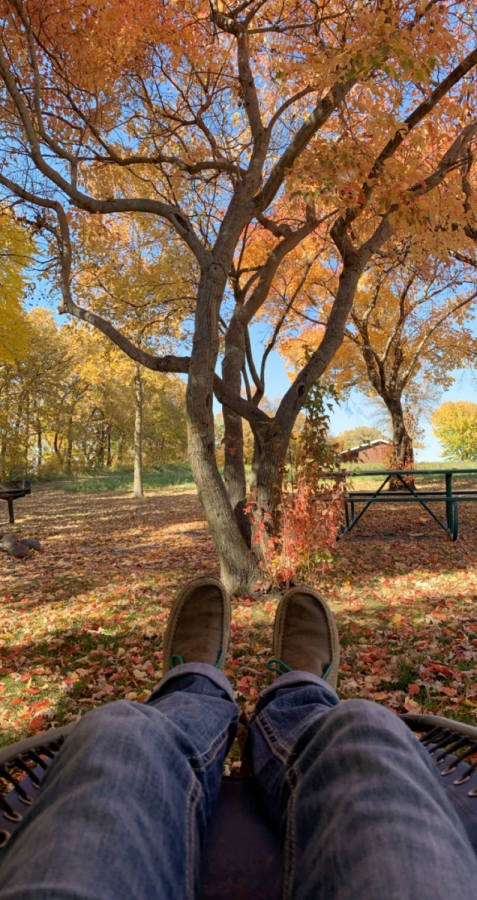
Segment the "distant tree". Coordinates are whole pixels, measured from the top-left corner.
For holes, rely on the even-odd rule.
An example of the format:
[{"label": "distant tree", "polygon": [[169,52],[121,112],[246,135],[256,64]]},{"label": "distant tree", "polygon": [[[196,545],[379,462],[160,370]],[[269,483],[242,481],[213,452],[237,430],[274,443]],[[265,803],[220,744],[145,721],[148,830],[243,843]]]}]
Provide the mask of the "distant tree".
[{"label": "distant tree", "polygon": [[22,305],[28,285],[26,271],[31,255],[28,247],[26,231],[18,223],[10,211],[0,209],[0,365],[5,361],[9,362],[25,354],[28,337],[28,330]]},{"label": "distant tree", "polygon": [[336,436],[334,440],[338,445],[340,450],[347,450],[360,445],[368,444],[376,440],[382,440],[389,441],[389,437],[383,434],[381,430],[375,427],[363,426],[359,426],[355,428],[346,430]]},{"label": "distant tree", "polygon": [[[407,241],[389,248],[365,273],[358,288],[343,342],[328,371],[328,377],[343,396],[357,388],[370,397],[379,397],[387,412],[393,445],[393,468],[412,469],[414,464],[414,448],[424,410],[437,392],[450,386],[455,367],[466,364],[476,349],[472,325],[477,305],[477,296],[474,272],[457,265],[431,263],[420,240]],[[301,328],[282,344],[282,350],[288,362],[295,367],[299,365],[300,353],[306,357],[320,339],[322,324],[326,317],[321,308],[321,296],[330,286],[323,280],[317,282],[309,292],[305,309],[296,308],[297,321],[302,316]],[[402,484],[397,481],[392,487],[399,490]]]},{"label": "distant tree", "polygon": [[441,404],[435,411],[431,419],[433,431],[441,443],[444,451],[443,456],[449,459],[462,461],[467,460],[477,460],[477,404],[469,401],[449,401]]},{"label": "distant tree", "polygon": [[[51,310],[36,308],[24,316],[27,338],[24,350],[18,359],[0,362],[0,479],[33,473],[37,475],[72,474],[78,471],[129,465],[134,461],[135,443],[134,363],[98,333],[77,325],[58,325]],[[144,455],[147,465],[184,458],[186,451],[186,428],[184,408],[185,385],[178,376],[154,373],[144,370],[141,380]]]},{"label": "distant tree", "polygon": [[[191,295],[194,289],[190,275],[190,266],[185,258],[179,261],[172,256],[173,247],[166,234],[156,222],[152,224],[123,215],[123,217],[76,222],[73,230],[78,259],[78,263],[72,275],[77,297],[87,309],[94,307],[97,311],[113,320],[143,350],[166,353],[174,350],[174,342],[183,338],[183,324],[190,312]],[[133,363],[126,357],[121,361],[116,355],[116,364],[128,368],[132,381],[134,401],[134,470],[133,493],[137,499],[143,496],[143,466],[146,423],[144,409],[148,372],[137,361]]]}]

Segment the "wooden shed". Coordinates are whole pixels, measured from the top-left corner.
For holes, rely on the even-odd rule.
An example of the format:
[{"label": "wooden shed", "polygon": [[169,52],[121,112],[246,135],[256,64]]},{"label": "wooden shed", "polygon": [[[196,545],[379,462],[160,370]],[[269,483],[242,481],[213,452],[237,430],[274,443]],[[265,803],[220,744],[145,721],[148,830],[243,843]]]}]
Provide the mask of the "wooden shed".
[{"label": "wooden shed", "polygon": [[375,463],[379,463],[385,466],[389,466],[392,452],[392,443],[382,439],[378,439],[362,445],[357,446],[341,452],[341,459],[345,462]]}]

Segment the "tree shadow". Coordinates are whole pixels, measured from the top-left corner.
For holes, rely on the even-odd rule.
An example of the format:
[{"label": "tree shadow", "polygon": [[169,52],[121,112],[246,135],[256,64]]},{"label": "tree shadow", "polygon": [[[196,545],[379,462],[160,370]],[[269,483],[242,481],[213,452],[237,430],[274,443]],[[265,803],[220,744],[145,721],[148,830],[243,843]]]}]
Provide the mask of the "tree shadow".
[{"label": "tree shadow", "polygon": [[[351,560],[357,571],[364,573],[373,570],[377,575],[385,573],[389,575],[411,573],[417,569],[435,574],[466,570],[477,563],[477,506],[474,502],[460,505],[460,527],[458,541],[452,542],[447,534],[424,512],[409,509],[410,504],[403,510],[404,504],[393,506],[382,505],[379,509],[369,510],[351,533],[340,540],[336,557],[337,570]],[[445,521],[445,510],[439,507],[438,515]]]},{"label": "tree shadow", "polygon": [[[144,699],[156,686],[159,680],[162,655],[162,629],[155,631],[137,627],[118,631],[111,635],[78,628],[54,631],[42,642],[21,642],[0,651],[0,666],[6,689],[3,698],[4,705],[11,705],[11,701],[21,696],[21,713],[15,721],[12,705],[12,723],[1,729],[0,746],[6,745],[38,731],[67,724],[98,705],[125,698],[127,694],[136,694],[135,699]],[[50,703],[46,706],[41,705],[46,699]],[[30,710],[23,712],[25,705]],[[144,668],[145,660],[150,664]]]}]

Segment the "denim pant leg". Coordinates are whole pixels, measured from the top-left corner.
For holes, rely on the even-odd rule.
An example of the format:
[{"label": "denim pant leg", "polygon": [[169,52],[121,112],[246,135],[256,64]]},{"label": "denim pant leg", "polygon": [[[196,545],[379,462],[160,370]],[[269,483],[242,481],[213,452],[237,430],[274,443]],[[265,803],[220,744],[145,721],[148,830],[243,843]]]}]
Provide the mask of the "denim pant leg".
[{"label": "denim pant leg", "polygon": [[395,715],[377,704],[362,700],[340,702],[334,690],[318,677],[302,672],[286,673],[261,695],[249,730],[254,772],[271,815],[281,823],[284,843],[286,898],[325,900],[458,900],[477,896],[477,859],[459,819],[449,802],[432,762],[413,734]]},{"label": "denim pant leg", "polygon": [[211,807],[220,788],[224,758],[235,734],[238,713],[231,688],[224,674],[212,666],[191,663],[177,667],[166,676],[146,704],[119,701],[91,711],[75,727],[48,772],[38,796],[7,848],[0,854],[0,900],[102,900],[190,899],[197,894],[200,849],[203,843]]}]

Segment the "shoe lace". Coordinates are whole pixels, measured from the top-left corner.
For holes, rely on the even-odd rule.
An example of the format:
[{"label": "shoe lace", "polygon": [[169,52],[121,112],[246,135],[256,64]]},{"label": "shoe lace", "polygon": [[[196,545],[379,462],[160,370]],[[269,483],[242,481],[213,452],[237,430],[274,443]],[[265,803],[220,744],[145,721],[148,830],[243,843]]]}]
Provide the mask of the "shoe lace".
[{"label": "shoe lace", "polygon": [[[281,675],[294,670],[289,666],[282,660],[278,658],[272,658],[266,665],[267,669],[280,675]],[[321,677],[326,681],[331,671],[332,667],[332,663],[330,663]]]},{"label": "shoe lace", "polygon": [[272,658],[266,665],[267,669],[280,675],[293,671],[288,665],[278,658]]},{"label": "shoe lace", "polygon": [[[170,658],[169,665],[171,669],[179,665],[185,665],[184,660],[182,656],[178,653],[174,653]],[[225,656],[225,649],[222,648],[216,663],[215,662],[215,667],[220,668],[221,665]]]}]

